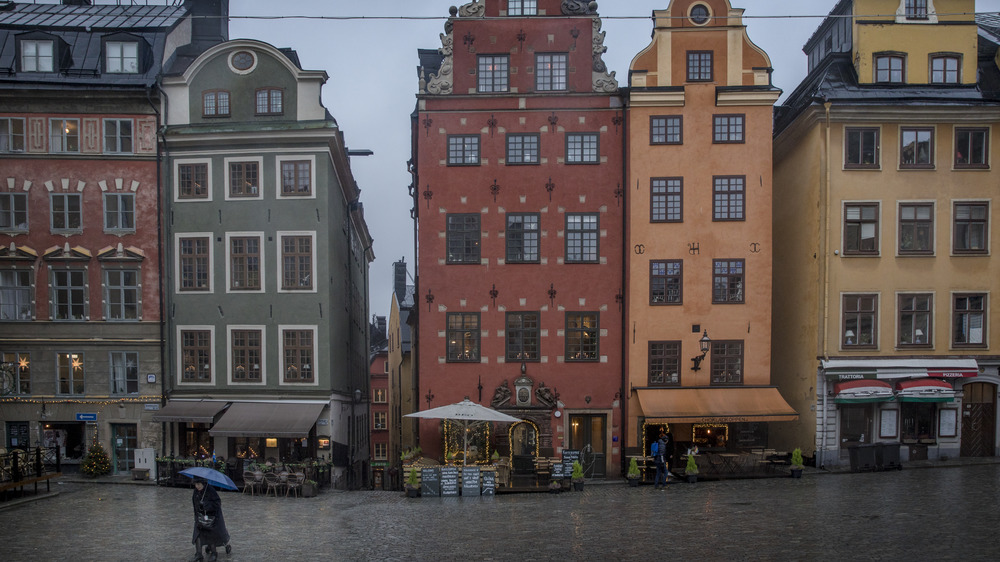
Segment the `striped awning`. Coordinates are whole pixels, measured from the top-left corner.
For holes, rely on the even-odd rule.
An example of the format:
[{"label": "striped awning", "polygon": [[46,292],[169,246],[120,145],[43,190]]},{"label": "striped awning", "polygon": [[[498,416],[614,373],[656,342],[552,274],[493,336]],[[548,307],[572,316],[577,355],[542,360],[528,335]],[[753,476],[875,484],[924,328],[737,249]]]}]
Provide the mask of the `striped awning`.
[{"label": "striped awning", "polygon": [[834,385],[834,403],[864,403],[890,401],[894,398],[892,386],[888,382],[872,379],[864,379],[860,380],[851,380],[839,382]]},{"label": "striped awning", "polygon": [[950,402],[954,400],[955,396],[955,392],[952,384],[944,380],[929,378],[922,378],[911,380],[901,381],[896,384],[897,397],[900,401],[907,402]]}]

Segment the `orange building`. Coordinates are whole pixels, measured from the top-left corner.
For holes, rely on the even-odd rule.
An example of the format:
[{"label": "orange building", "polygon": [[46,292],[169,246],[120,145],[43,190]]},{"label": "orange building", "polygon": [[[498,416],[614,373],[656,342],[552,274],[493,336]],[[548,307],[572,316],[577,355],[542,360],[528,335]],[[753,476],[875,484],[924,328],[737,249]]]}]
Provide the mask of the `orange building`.
[{"label": "orange building", "polygon": [[704,449],[728,450],[767,446],[768,422],[797,420],[797,414],[771,384],[771,301],[772,297],[771,168],[772,107],[781,93],[770,81],[770,58],[749,40],[742,19],[743,10],[732,8],[728,0],[673,0],[666,10],[653,11],[654,28],[650,45],[632,60],[627,104],[628,182],[626,213],[627,262],[626,365],[628,384],[626,451],[646,453],[660,426],[669,428],[679,454],[693,443]]}]

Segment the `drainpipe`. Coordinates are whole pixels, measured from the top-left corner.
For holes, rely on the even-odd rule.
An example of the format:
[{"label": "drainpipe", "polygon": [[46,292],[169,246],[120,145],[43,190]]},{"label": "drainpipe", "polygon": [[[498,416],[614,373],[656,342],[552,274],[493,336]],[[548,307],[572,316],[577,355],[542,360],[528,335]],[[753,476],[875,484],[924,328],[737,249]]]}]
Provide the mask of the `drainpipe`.
[{"label": "drainpipe", "polygon": [[[156,114],[157,120],[156,134],[157,138],[156,154],[157,198],[157,231],[158,277],[159,281],[158,286],[160,367],[160,384],[161,390],[160,405],[165,407],[166,399],[165,321],[165,317],[163,276],[164,270],[163,254],[164,248],[163,242],[162,207],[163,194],[162,159],[165,154],[168,156],[162,115],[151,97],[152,88],[147,88],[147,100]],[[161,456],[166,456],[167,428],[167,422],[161,422]],[[153,84],[166,109],[167,97],[159,86],[160,75]]]},{"label": "drainpipe", "polygon": [[626,366],[626,360],[629,352],[627,335],[628,331],[626,325],[628,298],[626,287],[628,283],[628,265],[629,255],[627,249],[628,243],[627,234],[630,230],[628,222],[629,218],[628,205],[629,198],[628,177],[629,166],[627,145],[628,141],[628,109],[626,96],[622,96],[622,172],[621,185],[622,195],[621,199],[622,211],[622,245],[621,282],[620,289],[622,297],[621,305],[621,381],[619,394],[620,398],[619,406],[620,424],[619,464],[622,474],[626,472],[624,451],[628,441],[630,431],[628,413],[628,406],[631,396],[630,392],[626,393],[628,377]]},{"label": "drainpipe", "polygon": [[[831,235],[830,222],[830,186],[832,175],[830,160],[831,156],[831,109],[832,103],[827,101],[824,105],[825,117],[825,143],[821,187],[824,203],[821,218],[823,222],[824,238],[822,251],[823,259],[823,318],[820,324],[822,357],[828,359],[829,346],[828,341],[830,310],[830,297],[829,293],[830,283],[830,239]],[[822,399],[822,406],[820,414],[822,418],[821,445],[816,464],[821,467],[825,465],[825,453],[827,445],[827,411],[828,405],[826,376],[820,371]]]}]

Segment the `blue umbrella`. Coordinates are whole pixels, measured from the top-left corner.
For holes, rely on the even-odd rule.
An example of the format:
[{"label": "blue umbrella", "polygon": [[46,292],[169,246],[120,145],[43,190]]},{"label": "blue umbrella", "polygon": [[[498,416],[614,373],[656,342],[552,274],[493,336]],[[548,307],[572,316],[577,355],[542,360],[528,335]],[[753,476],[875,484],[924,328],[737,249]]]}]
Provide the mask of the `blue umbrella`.
[{"label": "blue umbrella", "polygon": [[239,490],[234,482],[226,475],[214,469],[206,467],[191,467],[179,472],[190,478],[201,478],[205,480],[209,483],[217,487],[232,490]]}]

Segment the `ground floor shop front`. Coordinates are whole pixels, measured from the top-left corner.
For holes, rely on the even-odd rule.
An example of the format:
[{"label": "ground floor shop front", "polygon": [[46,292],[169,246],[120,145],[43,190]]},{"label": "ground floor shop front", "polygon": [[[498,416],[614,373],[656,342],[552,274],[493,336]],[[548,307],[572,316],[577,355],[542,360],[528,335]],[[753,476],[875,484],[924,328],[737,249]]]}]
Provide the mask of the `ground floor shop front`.
[{"label": "ground floor shop front", "polygon": [[872,445],[898,445],[900,461],[939,460],[960,457],[991,457],[997,455],[997,400],[1000,383],[996,365],[980,364],[974,359],[831,359],[822,362],[817,376],[817,465],[831,468],[850,464],[855,470],[868,470],[870,465],[856,452]]}]

